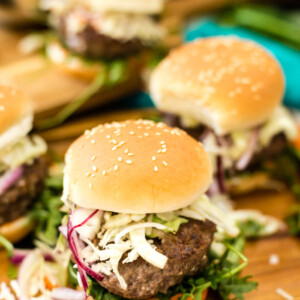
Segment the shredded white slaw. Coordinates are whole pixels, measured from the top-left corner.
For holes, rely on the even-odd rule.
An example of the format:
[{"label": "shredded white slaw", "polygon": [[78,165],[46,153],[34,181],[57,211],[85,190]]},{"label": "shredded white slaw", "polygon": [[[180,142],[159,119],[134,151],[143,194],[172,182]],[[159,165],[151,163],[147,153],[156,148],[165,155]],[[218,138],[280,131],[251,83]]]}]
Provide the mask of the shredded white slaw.
[{"label": "shredded white slaw", "polygon": [[[105,212],[101,218],[102,224],[99,223],[99,218],[98,214],[94,215],[88,222],[80,227],[75,229],[86,246],[81,252],[82,257],[85,263],[96,272],[108,275],[115,274],[122,288],[126,289],[127,285],[123,278],[119,272],[118,267],[120,263],[129,263],[134,261],[139,257],[156,267],[163,269],[168,261],[168,257],[157,251],[152,239],[152,233],[159,231],[174,232],[174,228],[168,228],[166,225],[152,221],[158,218],[163,222],[171,222],[182,216],[202,221],[208,219],[215,223],[222,232],[226,232],[230,236],[235,236],[240,233],[234,222],[209,201],[208,196],[203,196],[188,207],[177,211],[170,212],[153,215],[122,214],[114,214],[110,212]],[[89,216],[93,211],[87,209],[79,208],[72,214],[72,226],[76,226]],[[95,224],[98,232],[97,233],[91,224]],[[127,255],[122,259],[125,254]]]}]

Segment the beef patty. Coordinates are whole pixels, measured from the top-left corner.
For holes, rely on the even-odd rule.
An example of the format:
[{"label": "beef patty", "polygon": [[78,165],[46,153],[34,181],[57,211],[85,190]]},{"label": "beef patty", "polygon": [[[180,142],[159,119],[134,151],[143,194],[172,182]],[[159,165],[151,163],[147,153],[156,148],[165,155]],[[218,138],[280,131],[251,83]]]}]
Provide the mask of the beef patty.
[{"label": "beef patty", "polygon": [[[120,285],[116,276],[113,274],[109,276],[105,276],[104,280],[98,283],[111,292],[126,298],[135,299],[145,299],[153,296],[160,292],[165,294],[169,288],[181,282],[185,276],[192,276],[202,272],[207,263],[207,253],[212,243],[213,235],[216,230],[215,226],[212,222],[208,221],[203,222],[194,220],[189,220],[189,222],[181,225],[178,231],[175,235],[171,234],[163,233],[162,238],[155,240],[156,250],[167,256],[168,260],[163,270],[150,264],[140,257],[131,263],[119,263],[119,271],[127,284],[127,289],[123,290]],[[122,261],[127,255],[126,253],[121,260]]]},{"label": "beef patty", "polygon": [[144,48],[144,47],[139,39],[124,40],[120,40],[109,37],[109,36],[98,33],[92,26],[88,24],[81,32],[70,34],[66,31],[65,18],[62,18],[60,22],[59,31],[60,36],[62,40],[70,50],[77,54],[96,59],[98,58],[111,59],[118,57],[128,56],[138,52]]},{"label": "beef patty", "polygon": [[36,196],[42,191],[47,173],[47,164],[45,159],[41,157],[36,159],[32,165],[25,165],[24,170],[22,175],[16,182],[16,183],[6,190],[0,197],[0,226],[5,223],[12,221],[25,214],[28,208],[33,201]]}]

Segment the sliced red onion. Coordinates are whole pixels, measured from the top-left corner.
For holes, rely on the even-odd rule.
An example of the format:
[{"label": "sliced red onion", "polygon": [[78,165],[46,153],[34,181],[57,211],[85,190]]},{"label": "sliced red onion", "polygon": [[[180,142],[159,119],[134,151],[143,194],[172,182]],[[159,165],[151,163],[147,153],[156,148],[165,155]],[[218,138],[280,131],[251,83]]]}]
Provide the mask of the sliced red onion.
[{"label": "sliced red onion", "polygon": [[85,292],[72,289],[68,288],[61,287],[59,288],[54,288],[51,293],[51,299],[56,300],[85,300],[86,298]]},{"label": "sliced red onion", "polygon": [[67,226],[60,226],[58,229],[61,234],[67,239],[68,235],[68,230]]},{"label": "sliced red onion", "polygon": [[23,165],[18,167],[13,170],[9,171],[7,171],[0,179],[0,195],[2,194],[9,188],[22,176],[24,169]]},{"label": "sliced red onion", "polygon": [[80,278],[82,282],[83,288],[86,292],[88,288],[88,282],[86,273],[87,274],[88,274],[94,278],[98,281],[100,281],[104,279],[103,275],[95,272],[84,263],[82,258],[81,256],[81,252],[80,241],[78,237],[78,233],[74,230],[77,228],[82,226],[98,212],[98,210],[95,210],[91,215],[84,220],[84,221],[77,225],[72,227],[71,220],[71,213],[70,213],[68,221],[68,241],[70,249],[72,252],[76,261]]},{"label": "sliced red onion", "polygon": [[254,155],[258,140],[259,134],[259,126],[252,131],[249,142],[249,145],[247,149],[237,162],[236,165],[236,169],[242,171],[240,170],[244,170],[249,164],[253,156]]},{"label": "sliced red onion", "polygon": [[201,142],[205,142],[204,141],[212,132],[213,131],[209,128],[206,128],[199,138],[200,143]]},{"label": "sliced red onion", "polygon": [[[13,253],[10,259],[11,263],[17,265],[23,262],[27,255],[31,253],[33,251],[30,249],[16,249],[16,247],[13,251]],[[54,260],[53,256],[49,253],[43,253],[44,258],[45,260],[50,262],[54,261]]]}]

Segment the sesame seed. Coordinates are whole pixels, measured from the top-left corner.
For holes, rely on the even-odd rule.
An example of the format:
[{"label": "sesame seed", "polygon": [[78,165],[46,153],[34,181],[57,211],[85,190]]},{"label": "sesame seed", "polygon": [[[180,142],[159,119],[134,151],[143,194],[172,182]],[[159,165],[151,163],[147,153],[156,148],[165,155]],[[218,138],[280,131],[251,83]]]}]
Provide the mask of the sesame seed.
[{"label": "sesame seed", "polygon": [[130,151],[127,149],[125,149],[124,152],[126,154]]},{"label": "sesame seed", "polygon": [[166,148],[166,145],[164,144],[163,143],[162,148]]},{"label": "sesame seed", "polygon": [[4,111],[4,106],[2,105],[0,105],[0,111]]},{"label": "sesame seed", "polygon": [[94,157],[93,155],[91,159],[93,162],[96,158],[95,154]]},{"label": "sesame seed", "polygon": [[89,188],[92,189],[92,185],[93,184],[89,183]]},{"label": "sesame seed", "polygon": [[115,165],[114,168],[115,171],[118,170],[118,165]]},{"label": "sesame seed", "polygon": [[156,135],[160,136],[162,134],[160,132],[156,132]]},{"label": "sesame seed", "polygon": [[93,173],[91,176],[92,177],[93,177],[97,176]]},{"label": "sesame seed", "polygon": [[95,140],[91,140],[91,144],[95,144]]},{"label": "sesame seed", "polygon": [[165,148],[161,150],[163,153],[164,153],[168,150]]},{"label": "sesame seed", "polygon": [[113,139],[110,141],[114,144],[117,144],[117,141],[114,139]]},{"label": "sesame seed", "polygon": [[156,160],[156,156],[152,156],[152,159],[153,161]]},{"label": "sesame seed", "polygon": [[132,135],[134,134],[134,131],[130,131],[129,134]]},{"label": "sesame seed", "polygon": [[161,153],[162,150],[160,148],[157,152],[157,153]]},{"label": "sesame seed", "polygon": [[118,157],[118,161],[121,162],[122,161],[122,157]]},{"label": "sesame seed", "polygon": [[96,166],[92,166],[92,170],[95,171],[97,171],[97,167]]},{"label": "sesame seed", "polygon": [[132,164],[132,160],[126,160],[125,162],[128,164]]},{"label": "sesame seed", "polygon": [[135,154],[131,153],[126,154],[129,156],[133,156]]},{"label": "sesame seed", "polygon": [[142,136],[139,135],[138,138],[142,139]]},{"label": "sesame seed", "polygon": [[154,171],[157,172],[158,171],[158,167],[156,166],[154,166]]},{"label": "sesame seed", "polygon": [[149,133],[144,133],[145,136],[149,136]]},{"label": "sesame seed", "polygon": [[85,130],[84,133],[85,135],[89,135],[90,134],[90,130]]},{"label": "sesame seed", "polygon": [[117,148],[117,146],[114,146],[112,149],[112,151],[115,151]]},{"label": "sesame seed", "polygon": [[90,175],[90,173],[88,172],[85,174],[88,178]]},{"label": "sesame seed", "polygon": [[103,177],[104,176],[106,175],[106,171],[104,169],[102,172]]},{"label": "sesame seed", "polygon": [[161,141],[160,144],[165,144],[165,141]]},{"label": "sesame seed", "polygon": [[109,135],[107,135],[106,138],[109,139],[112,137]]},{"label": "sesame seed", "polygon": [[167,164],[164,160],[162,163],[166,166],[167,166]]}]

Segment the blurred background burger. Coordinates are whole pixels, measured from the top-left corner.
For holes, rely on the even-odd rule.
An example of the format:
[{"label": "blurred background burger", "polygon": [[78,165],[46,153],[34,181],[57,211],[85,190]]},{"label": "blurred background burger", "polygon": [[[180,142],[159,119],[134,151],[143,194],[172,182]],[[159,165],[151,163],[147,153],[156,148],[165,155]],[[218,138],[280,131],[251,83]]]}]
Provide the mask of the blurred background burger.
[{"label": "blurred background burger", "polygon": [[1,126],[0,139],[0,225],[0,234],[12,242],[16,242],[25,236],[32,228],[32,220],[27,213],[34,200],[42,190],[47,173],[47,165],[43,156],[47,149],[46,143],[38,135],[28,135],[32,128],[33,114],[33,109],[32,104],[18,89],[11,85],[4,83],[0,83],[0,122]]},{"label": "blurred background burger", "polygon": [[185,129],[198,140],[203,142],[204,146],[211,156],[214,164],[215,184],[211,191],[223,193],[232,188],[231,192],[247,192],[259,187],[266,188],[271,184],[267,177],[277,177],[281,171],[279,156],[286,154],[291,143],[298,135],[296,123],[289,111],[281,105],[285,87],[285,81],[283,73],[279,64],[271,54],[257,44],[248,40],[239,39],[232,37],[213,37],[199,40],[178,48],[162,61],[154,72],[150,84],[151,95],[158,108],[163,112],[163,120],[172,126],[179,126]]}]

